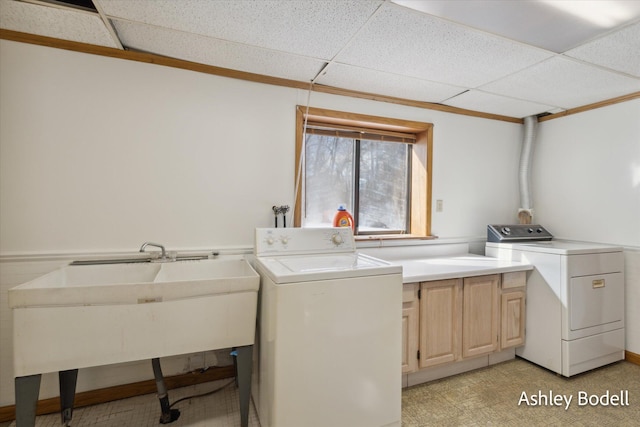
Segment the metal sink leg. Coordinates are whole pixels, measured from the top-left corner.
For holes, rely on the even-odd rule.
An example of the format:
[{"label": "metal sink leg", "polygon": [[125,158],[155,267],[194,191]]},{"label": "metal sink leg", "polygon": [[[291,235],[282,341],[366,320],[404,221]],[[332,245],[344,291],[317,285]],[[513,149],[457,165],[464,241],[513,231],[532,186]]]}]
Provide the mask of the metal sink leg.
[{"label": "metal sink leg", "polygon": [[15,378],[16,417],[16,427],[31,427],[35,426],[36,410],[39,393],[41,378],[40,374],[25,376]]},{"label": "metal sink leg", "polygon": [[166,424],[171,423],[179,418],[180,414],[179,410],[170,408],[169,400],[160,364],[159,358],[155,358],[151,360],[157,389],[157,393],[161,408],[160,424]]},{"label": "metal sink leg", "polygon": [[78,373],[78,369],[72,369],[74,370],[59,371],[60,404],[61,410],[61,421],[63,425],[68,426],[72,419],[75,396],[76,386]]},{"label": "metal sink leg", "polygon": [[249,411],[251,389],[253,345],[249,345],[236,348],[237,356],[236,375],[239,392],[239,400],[241,420],[241,427],[248,427]]}]

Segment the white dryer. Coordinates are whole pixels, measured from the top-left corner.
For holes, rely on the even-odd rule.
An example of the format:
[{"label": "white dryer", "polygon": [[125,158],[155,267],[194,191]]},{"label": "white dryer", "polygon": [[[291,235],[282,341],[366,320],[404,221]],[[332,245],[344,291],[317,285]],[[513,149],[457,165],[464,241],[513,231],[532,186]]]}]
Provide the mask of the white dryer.
[{"label": "white dryer", "polygon": [[488,238],[485,251],[487,256],[516,261],[524,261],[534,265],[534,271],[530,273],[527,283],[527,307],[525,345],[516,349],[517,355],[567,377],[623,359],[625,346],[624,327],[624,258],[622,247],[594,243],[553,240],[551,234],[540,225],[489,225]]},{"label": "white dryer", "polygon": [[261,277],[256,353],[257,362],[253,395],[262,427],[333,426],[368,427],[401,425],[401,368],[402,268],[357,252],[351,228],[309,229],[291,228],[256,229],[255,243],[256,269]]}]

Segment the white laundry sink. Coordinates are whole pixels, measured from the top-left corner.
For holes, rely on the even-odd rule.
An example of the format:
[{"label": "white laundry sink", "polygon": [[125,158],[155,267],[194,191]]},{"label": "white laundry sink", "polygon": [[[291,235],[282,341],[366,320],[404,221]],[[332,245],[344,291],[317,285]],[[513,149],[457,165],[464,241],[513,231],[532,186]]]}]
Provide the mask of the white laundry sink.
[{"label": "white laundry sink", "polygon": [[254,343],[258,292],[260,278],[245,259],[206,259],[163,263],[143,263],[67,266],[9,290],[9,306],[13,309],[14,329],[14,375],[20,376],[197,352],[216,349],[250,345]]},{"label": "white laundry sink", "polygon": [[136,263],[66,266],[19,286],[9,290],[8,300],[11,308],[65,306],[83,305],[81,306],[124,304],[134,304],[167,301],[223,293],[257,291],[259,286],[259,276],[243,258],[235,260],[196,260],[161,263]]}]

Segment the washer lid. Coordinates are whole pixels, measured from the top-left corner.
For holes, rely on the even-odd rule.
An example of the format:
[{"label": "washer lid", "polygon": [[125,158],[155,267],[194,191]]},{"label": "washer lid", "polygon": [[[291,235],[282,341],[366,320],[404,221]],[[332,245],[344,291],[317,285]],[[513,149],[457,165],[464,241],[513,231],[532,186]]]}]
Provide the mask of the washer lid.
[{"label": "washer lid", "polygon": [[256,261],[264,267],[265,272],[274,282],[279,284],[348,278],[363,277],[377,275],[402,274],[402,267],[359,253],[342,253],[340,254],[296,255],[276,257],[256,257]]},{"label": "washer lid", "polygon": [[515,250],[548,253],[564,255],[585,254],[597,253],[618,252],[623,250],[621,247],[597,243],[581,242],[558,240],[551,241],[529,242],[507,243],[499,243],[487,242],[487,246],[494,247],[507,247]]}]

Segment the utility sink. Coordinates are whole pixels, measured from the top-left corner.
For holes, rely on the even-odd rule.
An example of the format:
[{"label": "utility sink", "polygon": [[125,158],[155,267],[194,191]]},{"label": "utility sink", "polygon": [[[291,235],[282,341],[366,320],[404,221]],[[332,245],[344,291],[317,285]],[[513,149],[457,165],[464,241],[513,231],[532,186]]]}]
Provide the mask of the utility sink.
[{"label": "utility sink", "polygon": [[167,301],[225,293],[257,291],[259,286],[259,276],[244,259],[228,260],[211,260],[207,259],[161,263],[130,263],[66,266],[19,286],[9,290],[8,300],[10,308],[41,307],[55,306],[135,304]]},{"label": "utility sink", "polygon": [[133,263],[66,266],[9,290],[8,301],[13,313],[14,327],[14,373],[19,376],[198,352],[254,344],[257,301],[260,277],[244,258],[178,261],[162,263]]},{"label": "utility sink", "polygon": [[151,359],[159,363],[159,358],[236,347],[240,390],[241,421],[243,426],[248,425],[252,354],[255,337],[259,276],[246,260],[233,258],[180,261],[162,263],[146,262],[66,266],[9,290],[8,301],[13,313],[13,356],[16,391],[16,411],[18,425],[34,425],[41,373],[60,372],[62,422],[71,420],[77,370],[82,368]]}]

